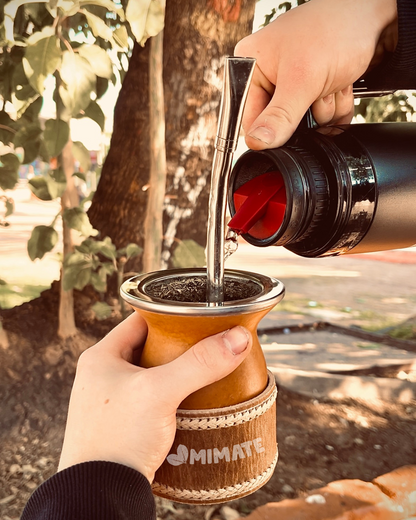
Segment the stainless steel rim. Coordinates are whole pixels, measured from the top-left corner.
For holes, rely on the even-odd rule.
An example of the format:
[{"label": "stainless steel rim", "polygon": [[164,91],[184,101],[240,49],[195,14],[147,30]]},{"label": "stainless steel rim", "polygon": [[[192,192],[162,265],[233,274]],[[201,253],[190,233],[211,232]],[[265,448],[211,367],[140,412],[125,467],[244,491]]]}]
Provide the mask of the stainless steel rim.
[{"label": "stainless steel rim", "polygon": [[149,273],[136,276],[123,283],[120,289],[120,293],[123,299],[135,308],[163,314],[196,316],[201,315],[205,316],[232,315],[253,312],[267,309],[281,301],[285,292],[284,284],[276,279],[261,274],[229,269],[225,270],[225,277],[234,279],[251,281],[259,285],[260,293],[248,299],[225,302],[219,306],[211,306],[207,303],[195,303],[177,302],[159,299],[146,294],[146,287],[151,283],[157,281],[170,280],[179,276],[183,277],[206,276],[206,268],[194,268],[192,269],[178,269]]}]

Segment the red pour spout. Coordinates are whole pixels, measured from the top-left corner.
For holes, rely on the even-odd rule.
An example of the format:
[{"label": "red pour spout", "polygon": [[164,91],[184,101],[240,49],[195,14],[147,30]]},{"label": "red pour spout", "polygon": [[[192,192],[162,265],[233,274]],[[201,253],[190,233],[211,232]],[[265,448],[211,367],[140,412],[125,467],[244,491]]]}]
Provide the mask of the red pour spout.
[{"label": "red pour spout", "polygon": [[259,239],[271,237],[280,227],[283,222],[286,208],[286,192],[283,177],[278,171],[263,174],[250,180],[233,193],[233,197],[236,213],[228,224],[228,227],[240,234],[244,234],[248,233],[254,237]]}]

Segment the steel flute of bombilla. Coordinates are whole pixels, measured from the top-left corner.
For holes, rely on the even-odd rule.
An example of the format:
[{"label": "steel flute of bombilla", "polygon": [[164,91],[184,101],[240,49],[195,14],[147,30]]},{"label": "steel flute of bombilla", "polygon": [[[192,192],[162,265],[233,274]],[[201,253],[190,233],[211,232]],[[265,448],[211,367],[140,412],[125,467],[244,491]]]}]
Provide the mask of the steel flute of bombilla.
[{"label": "steel flute of bombilla", "polygon": [[227,57],[225,61],[223,86],[215,148],[212,167],[211,184],[209,203],[207,239],[207,301],[210,306],[220,306],[224,300],[224,255],[226,219],[226,213],[228,186],[233,156],[237,146],[244,108],[256,61],[254,58]]}]

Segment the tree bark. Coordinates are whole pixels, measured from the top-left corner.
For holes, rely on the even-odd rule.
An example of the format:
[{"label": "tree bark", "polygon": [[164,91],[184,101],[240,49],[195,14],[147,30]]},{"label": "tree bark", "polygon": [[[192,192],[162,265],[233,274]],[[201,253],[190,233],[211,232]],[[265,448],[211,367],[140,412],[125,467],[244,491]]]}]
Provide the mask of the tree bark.
[{"label": "tree bark", "polygon": [[[233,54],[234,45],[243,37],[251,33],[254,14],[255,0],[212,0],[205,2],[194,0],[185,0],[179,5],[174,2],[167,2],[164,36],[164,78],[166,129],[167,178],[164,206],[164,233],[162,260],[167,267],[176,238],[189,238],[205,246],[210,177],[222,83],[221,75],[224,56]],[[131,241],[143,245],[145,212],[147,203],[150,163],[149,136],[149,96],[148,77],[149,43],[143,48],[135,44],[127,73],[115,109],[114,128],[110,148],[89,214],[92,225],[101,232],[102,237],[109,235],[118,248]],[[139,260],[132,268],[138,269],[142,267]]]},{"label": "tree bark", "polygon": [[[64,339],[75,335],[77,332],[75,321],[73,289],[65,291],[63,287],[63,275],[64,267],[61,268],[60,285],[59,317],[58,336]],[[78,206],[79,200],[77,192],[75,187],[73,175],[74,171],[74,158],[72,152],[72,141],[68,140],[60,155],[60,164],[64,171],[67,183],[66,189],[61,198],[61,210],[63,215],[65,209]],[[68,254],[74,252],[74,247],[72,235],[72,231],[62,218],[63,236],[63,259]]]}]

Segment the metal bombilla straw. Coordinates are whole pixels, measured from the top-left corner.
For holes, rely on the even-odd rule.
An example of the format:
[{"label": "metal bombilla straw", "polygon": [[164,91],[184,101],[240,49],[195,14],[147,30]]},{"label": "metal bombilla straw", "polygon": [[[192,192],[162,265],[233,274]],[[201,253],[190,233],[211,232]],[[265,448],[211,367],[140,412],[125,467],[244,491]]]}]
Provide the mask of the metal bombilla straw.
[{"label": "metal bombilla straw", "polygon": [[212,169],[210,197],[209,202],[207,242],[207,301],[210,306],[221,306],[224,300],[224,259],[226,206],[228,189],[229,175],[231,170],[233,155],[237,146],[243,112],[256,61],[254,58],[226,57],[224,68],[224,76],[222,96]]}]

